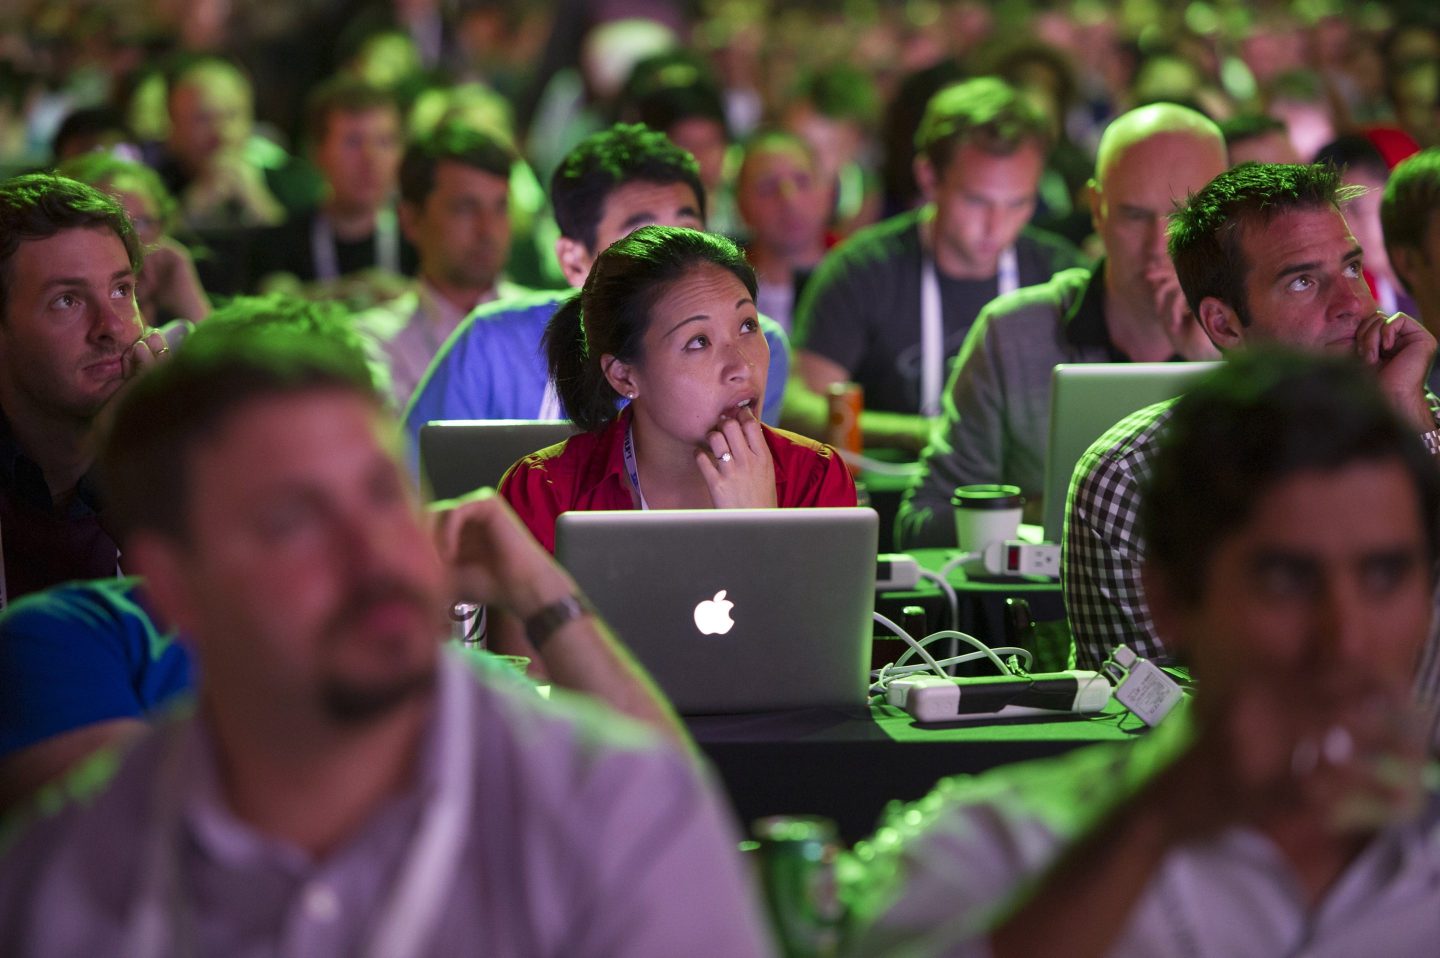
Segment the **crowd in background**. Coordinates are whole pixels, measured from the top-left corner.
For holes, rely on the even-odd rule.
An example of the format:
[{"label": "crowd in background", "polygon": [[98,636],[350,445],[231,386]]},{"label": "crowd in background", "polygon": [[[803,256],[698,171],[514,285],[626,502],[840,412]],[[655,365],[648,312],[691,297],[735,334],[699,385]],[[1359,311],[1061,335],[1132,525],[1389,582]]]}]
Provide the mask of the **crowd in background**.
[{"label": "crowd in background", "polygon": [[[234,239],[300,216],[324,201],[327,187],[305,115],[308,94],[340,75],[392,92],[403,109],[403,140],[453,122],[470,123],[512,144],[529,167],[512,177],[513,236],[507,276],[532,288],[564,286],[547,252],[552,240],[542,187],[561,158],[587,134],[616,120],[647,121],[696,155],[710,199],[709,226],[742,239],[757,231],[815,233],[812,215],[738,195],[743,143],[757,131],[784,130],[804,138],[819,186],[801,198],[822,205],[821,251],[860,226],[916,205],[913,135],[929,93],[960,77],[992,73],[1007,78],[1043,107],[1054,129],[1036,222],[1081,243],[1091,231],[1080,192],[1090,175],[1098,136],[1110,119],[1142,103],[1164,100],[1190,105],[1237,130],[1265,115],[1283,122],[1293,153],[1265,157],[1307,160],[1342,134],[1373,130],[1382,152],[1410,139],[1420,147],[1440,144],[1440,27],[1425,3],[1161,3],[1145,0],[1044,3],[920,2],[563,2],[541,5],[502,0],[306,0],[282,5],[249,0],[66,0],[60,3],[19,0],[0,15],[0,171],[46,168],[97,145],[123,144],[121,154],[153,165],[178,205],[162,222],[193,250],[207,292],[221,297],[261,287],[253,244]],[[342,293],[363,303],[397,294],[393,285],[371,283]],[[751,190],[773,198],[802,192],[759,174]]]}]

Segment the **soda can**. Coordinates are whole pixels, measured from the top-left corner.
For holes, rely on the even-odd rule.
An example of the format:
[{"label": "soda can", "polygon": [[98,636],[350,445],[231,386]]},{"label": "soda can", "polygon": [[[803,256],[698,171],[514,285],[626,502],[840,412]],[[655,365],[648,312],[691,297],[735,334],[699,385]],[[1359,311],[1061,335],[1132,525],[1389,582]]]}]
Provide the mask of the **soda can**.
[{"label": "soda can", "polygon": [[827,442],[838,450],[859,455],[863,451],[863,435],[861,427],[861,414],[864,407],[863,388],[855,382],[832,383],[828,388],[828,417]]},{"label": "soda can", "polygon": [[460,644],[476,646],[481,645],[485,637],[484,624],[484,608],[480,605],[467,602],[457,602],[448,610],[451,627],[451,639]]},{"label": "soda can", "polygon": [[750,848],[757,857],[760,881],[776,934],[785,958],[824,958],[840,954],[845,924],[845,911],[837,887],[836,864],[840,849],[835,822],[824,817],[774,816],[757,820],[751,829],[755,840]]}]

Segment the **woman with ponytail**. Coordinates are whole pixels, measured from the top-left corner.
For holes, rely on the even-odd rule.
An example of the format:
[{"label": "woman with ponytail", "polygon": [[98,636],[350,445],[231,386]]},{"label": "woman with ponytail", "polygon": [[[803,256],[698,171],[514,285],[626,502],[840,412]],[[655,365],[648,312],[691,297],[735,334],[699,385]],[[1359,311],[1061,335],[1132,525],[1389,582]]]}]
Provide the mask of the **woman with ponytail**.
[{"label": "woman with ponytail", "polygon": [[646,226],[617,241],[598,257],[580,293],[557,311],[547,329],[545,345],[552,379],[566,412],[582,433],[519,461],[505,476],[499,489],[540,542],[553,552],[555,519],[561,512],[577,510],[855,506],[855,485],[839,456],[829,446],[760,423],[770,353],[757,319],[755,274],[735,245],[721,236],[676,227]]}]

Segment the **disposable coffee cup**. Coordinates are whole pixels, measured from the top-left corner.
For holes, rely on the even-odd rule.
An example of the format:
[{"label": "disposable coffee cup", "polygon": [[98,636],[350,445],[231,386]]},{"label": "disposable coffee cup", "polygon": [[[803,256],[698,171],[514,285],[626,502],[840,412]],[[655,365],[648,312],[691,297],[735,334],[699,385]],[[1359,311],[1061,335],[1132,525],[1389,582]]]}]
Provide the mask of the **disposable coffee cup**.
[{"label": "disposable coffee cup", "polygon": [[992,542],[1017,538],[1025,499],[1017,486],[1002,484],[980,484],[957,487],[952,497],[958,545],[962,552],[981,552]]}]

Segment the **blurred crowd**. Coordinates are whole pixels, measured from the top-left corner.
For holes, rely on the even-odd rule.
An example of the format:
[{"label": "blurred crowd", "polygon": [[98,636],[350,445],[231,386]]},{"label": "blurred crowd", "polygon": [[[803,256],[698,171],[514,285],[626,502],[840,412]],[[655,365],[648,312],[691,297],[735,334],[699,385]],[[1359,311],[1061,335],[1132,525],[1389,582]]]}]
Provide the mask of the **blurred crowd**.
[{"label": "blurred crowd", "polygon": [[[960,77],[996,73],[1024,91],[1048,116],[1053,131],[1035,222],[1082,244],[1092,231],[1082,196],[1100,134],[1110,119],[1141,104],[1163,100],[1195,107],[1226,127],[1237,158],[1307,161],[1344,134],[1364,134],[1387,161],[1440,141],[1440,26],[1426,2],[1159,3],[1154,0],[989,3],[918,0],[909,3],[619,0],[565,0],[543,5],[504,0],[301,0],[283,5],[250,0],[17,0],[0,13],[0,172],[53,167],[100,146],[159,173],[132,191],[151,246],[177,238],[194,254],[201,282],[212,298],[261,289],[284,273],[263,233],[329,204],[370,212],[390,203],[405,143],[447,124],[464,123],[496,136],[526,160],[511,175],[508,279],[535,288],[561,287],[543,186],[562,157],[586,135],[618,121],[644,121],[696,155],[710,200],[709,227],[747,241],[763,280],[784,251],[800,265],[813,267],[825,250],[858,227],[917,205],[913,136],[929,94]],[[396,123],[338,132],[314,121],[316,95],[346,81],[377,91],[371,104],[394,103]],[[308,288],[362,305],[400,293],[394,282],[346,282],[290,270]],[[762,303],[784,325],[788,303]],[[415,256],[405,248],[399,272],[413,271]]]}]

